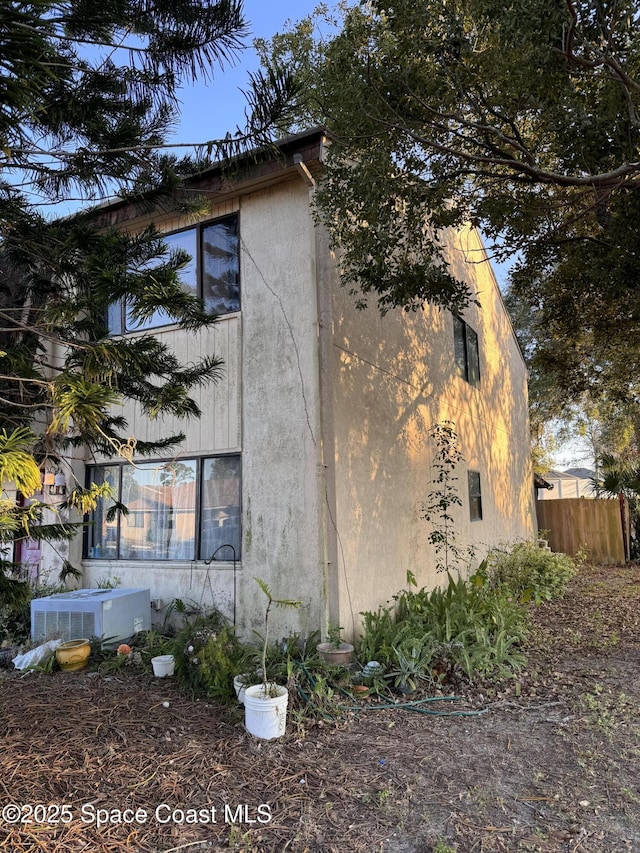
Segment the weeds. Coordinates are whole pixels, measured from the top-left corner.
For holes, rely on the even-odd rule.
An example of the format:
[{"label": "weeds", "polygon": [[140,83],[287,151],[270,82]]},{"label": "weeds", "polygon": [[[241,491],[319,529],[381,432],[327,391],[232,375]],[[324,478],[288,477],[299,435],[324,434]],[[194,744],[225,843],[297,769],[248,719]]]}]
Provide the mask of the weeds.
[{"label": "weeds", "polygon": [[215,612],[209,616],[200,616],[183,628],[176,638],[166,643],[166,650],[159,653],[173,653],[175,658],[175,671],[179,685],[191,695],[204,695],[211,698],[228,699],[233,696],[233,677],[245,670],[244,655],[241,645],[220,613]]},{"label": "weeds", "polygon": [[606,696],[602,685],[595,683],[591,692],[583,694],[580,698],[580,705],[590,720],[607,738],[611,738],[619,724],[620,720],[629,709],[628,697],[622,693],[615,697],[608,691]]},{"label": "weeds", "polygon": [[386,806],[391,797],[391,791],[387,788],[379,790],[372,793],[366,792],[361,795],[361,800],[362,804],[376,808],[382,808]]},{"label": "weeds", "polygon": [[426,590],[405,590],[395,596],[395,607],[379,608],[377,612],[363,613],[364,632],[359,648],[361,659],[375,659],[391,670],[389,675],[398,688],[402,683],[439,680],[455,671],[472,680],[479,676],[507,676],[523,666],[525,659],[520,647],[527,635],[527,614],[505,590],[487,585],[481,572],[468,581],[448,576],[448,584],[444,589]]},{"label": "weeds", "polygon": [[433,849],[433,853],[456,853],[456,850],[447,844],[440,840],[438,840],[435,845]]},{"label": "weeds", "polygon": [[[28,581],[16,582],[20,585],[14,589],[15,594],[12,598],[2,596],[0,607],[0,644],[7,645],[25,646],[30,643],[31,623],[31,600],[65,591],[66,587],[60,583],[51,583],[45,580],[41,583],[32,583]],[[2,583],[8,579],[0,574],[0,592],[2,592]]]}]

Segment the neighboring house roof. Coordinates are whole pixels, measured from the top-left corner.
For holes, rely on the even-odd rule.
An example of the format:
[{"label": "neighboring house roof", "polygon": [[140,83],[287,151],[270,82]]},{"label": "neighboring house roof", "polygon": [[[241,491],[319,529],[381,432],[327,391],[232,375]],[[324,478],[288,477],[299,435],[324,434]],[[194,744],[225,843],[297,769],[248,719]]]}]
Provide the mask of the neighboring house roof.
[{"label": "neighboring house roof", "polygon": [[552,469],[545,474],[547,479],[575,479],[575,475],[568,474],[565,472]]},{"label": "neighboring house roof", "polygon": [[571,468],[564,471],[565,474],[574,476],[580,479],[596,479],[596,472],[592,469],[581,467],[576,468]]}]

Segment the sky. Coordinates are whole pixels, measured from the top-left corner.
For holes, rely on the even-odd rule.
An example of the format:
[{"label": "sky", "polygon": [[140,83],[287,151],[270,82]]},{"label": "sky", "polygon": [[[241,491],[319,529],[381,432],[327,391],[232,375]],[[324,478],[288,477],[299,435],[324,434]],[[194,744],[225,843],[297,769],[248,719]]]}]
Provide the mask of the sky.
[{"label": "sky", "polygon": [[233,133],[237,125],[244,126],[244,113],[245,101],[240,89],[247,87],[248,73],[258,69],[259,62],[251,43],[255,37],[268,38],[283,30],[286,20],[295,22],[310,14],[321,0],[244,0],[245,16],[250,26],[250,34],[245,40],[247,47],[239,56],[235,66],[214,70],[214,79],[206,83],[202,81],[183,89],[180,95],[181,105],[180,122],[171,138],[175,142],[203,142],[224,136],[228,131]]},{"label": "sky", "polygon": [[[253,38],[259,37],[267,39],[283,30],[287,21],[295,22],[310,14],[321,0],[245,0],[245,14],[250,26],[250,34],[245,38],[246,49],[240,53],[235,65],[215,70],[213,79],[208,82],[200,81],[183,89],[180,94],[180,119],[170,140],[177,143],[200,143],[223,136],[228,132],[233,133],[238,125],[243,128],[245,101],[240,89],[247,86],[249,72],[257,70],[260,64],[252,45]],[[570,441],[556,453],[555,465],[560,471],[567,467],[584,465],[592,462],[589,451],[577,441]],[[493,266],[502,288],[506,280],[509,264],[500,265],[494,262]]]}]

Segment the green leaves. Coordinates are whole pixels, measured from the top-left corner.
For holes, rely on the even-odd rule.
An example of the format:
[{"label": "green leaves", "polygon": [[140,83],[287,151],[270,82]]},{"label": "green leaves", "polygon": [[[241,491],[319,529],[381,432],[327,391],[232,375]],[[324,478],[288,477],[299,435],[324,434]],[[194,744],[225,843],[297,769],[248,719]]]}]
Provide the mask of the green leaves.
[{"label": "green leaves", "polygon": [[[190,391],[220,377],[221,361],[213,356],[183,366],[168,345],[143,334],[127,339],[108,338],[123,331],[109,323],[127,307],[132,317],[144,322],[160,309],[182,329],[193,332],[211,325],[216,319],[204,310],[202,301],[185,290],[179,278],[189,259],[184,252],[171,253],[153,228],[132,235],[113,228],[103,208],[68,216],[80,203],[119,195],[130,198],[141,214],[152,211],[178,216],[203,209],[203,201],[180,191],[182,177],[203,167],[204,148],[214,157],[235,155],[248,145],[268,141],[272,129],[267,125],[285,111],[294,89],[284,68],[255,76],[250,85],[253,114],[247,116],[247,127],[221,140],[212,140],[185,160],[159,153],[176,118],[176,94],[186,80],[211,77],[215,69],[234,58],[248,32],[241,0],[207,3],[195,0],[50,2],[6,3],[1,6],[2,70],[0,77],[0,408],[0,478],[28,497],[40,487],[39,463],[42,458],[60,459],[71,445],[83,447],[82,454],[107,456],[157,453],[183,441],[182,432],[146,442],[131,437],[120,408],[129,400],[149,416],[197,417],[200,411]],[[0,510],[0,535],[9,539],[36,520],[24,510],[3,504]],[[83,511],[92,506],[99,491],[77,489],[63,505]],[[56,526],[39,527],[38,536],[55,538],[67,532]],[[27,427],[35,421],[43,435],[37,446]]]},{"label": "green leaves", "polygon": [[452,512],[453,507],[462,506],[462,501],[458,493],[457,478],[454,474],[457,466],[464,458],[459,445],[458,437],[454,429],[455,425],[452,421],[445,420],[433,425],[429,431],[429,435],[436,447],[432,468],[433,472],[431,483],[432,488],[425,501],[420,506],[421,517],[432,525],[432,529],[428,536],[428,540],[435,550],[437,571],[450,571],[456,563],[465,560],[469,562],[473,556],[474,551],[472,547],[462,548],[456,544],[455,516]]},{"label": "green leaves", "polygon": [[254,579],[260,589],[266,597],[268,602],[268,606],[274,606],[286,608],[299,608],[302,604],[301,600],[286,599],[278,599],[274,598],[269,585],[262,579],[254,577]]},{"label": "green leaves", "polygon": [[88,381],[83,377],[66,373],[54,384],[52,396],[53,412],[48,432],[63,434],[73,429],[87,436],[100,432],[101,424],[106,415],[108,407],[120,402],[120,396],[116,390],[108,386]]},{"label": "green leaves", "polygon": [[261,654],[262,672],[264,695],[269,695],[269,679],[267,671],[267,661],[269,618],[270,611],[272,606],[287,608],[297,608],[301,606],[302,602],[298,600],[288,599],[275,599],[268,583],[260,578],[254,577],[255,582],[266,598],[267,602],[264,614],[264,633],[262,639],[262,650]]},{"label": "green leaves", "polygon": [[301,24],[262,47],[263,61],[290,59],[306,85],[297,118],[298,125],[325,124],[332,133],[326,179],[316,199],[343,260],[343,280],[361,306],[375,301],[382,312],[397,305],[413,310],[426,301],[459,312],[475,295],[455,275],[442,249],[448,228],[471,222],[491,241],[490,256],[518,261],[512,287],[538,313],[535,372],[547,374],[554,399],[575,399],[587,390],[595,401],[605,392],[622,401],[637,400],[640,362],[639,234],[636,224],[640,215],[640,41],[636,3],[575,3],[540,0],[518,3],[379,0],[342,9],[341,30],[327,37],[326,15]]},{"label": "green leaves", "polygon": [[391,668],[391,674],[397,685],[438,677],[453,668],[472,681],[479,676],[506,677],[523,666],[525,659],[521,646],[527,634],[527,612],[506,591],[448,576],[446,587],[429,591],[425,589],[403,591],[394,597],[395,606],[363,614],[363,636],[360,642],[360,655],[363,659],[380,661]]},{"label": "green leaves", "polygon": [[16,489],[26,497],[30,496],[41,488],[41,481],[40,470],[31,453],[35,436],[28,428],[20,428],[8,433],[6,429],[0,430],[0,484],[12,483]]},{"label": "green leaves", "polygon": [[496,589],[504,588],[509,593],[517,597],[524,603],[532,600],[537,604],[562,596],[567,583],[575,573],[576,569],[573,559],[567,555],[552,553],[541,549],[536,543],[522,542],[509,547],[492,551],[488,558],[489,583]]}]

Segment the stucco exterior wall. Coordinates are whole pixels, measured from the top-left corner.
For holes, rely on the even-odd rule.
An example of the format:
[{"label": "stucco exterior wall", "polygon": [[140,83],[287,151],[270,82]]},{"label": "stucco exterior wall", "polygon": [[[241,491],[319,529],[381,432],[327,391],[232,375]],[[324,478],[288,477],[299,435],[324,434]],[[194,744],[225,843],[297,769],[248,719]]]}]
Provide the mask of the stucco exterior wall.
[{"label": "stucco exterior wall", "polygon": [[[532,538],[534,530],[528,422],[526,370],[496,283],[474,230],[451,236],[448,248],[454,273],[466,277],[479,297],[480,307],[471,304],[463,317],[479,337],[481,382],[475,388],[454,372],[453,316],[429,306],[416,313],[391,311],[381,318],[375,305],[359,312],[331,269],[325,269],[325,285],[331,289],[333,312],[332,354],[337,534],[340,545],[335,579],[339,585],[338,611],[331,616],[350,633],[358,633],[361,611],[374,609],[406,585],[406,570],[412,570],[421,586],[433,587],[444,579],[435,572],[435,554],[427,539],[432,527],[420,517],[420,507],[431,489],[435,447],[427,435],[432,425],[445,419],[453,422],[466,461],[457,466],[458,488],[463,506],[452,508],[457,546],[475,545],[480,559],[491,545],[518,538]],[[470,522],[467,480],[468,469],[481,472],[483,520]]]},{"label": "stucco exterior wall", "polygon": [[252,578],[265,578],[276,597],[298,599],[304,603],[298,611],[273,610],[273,637],[282,636],[292,628],[303,632],[318,629],[324,606],[324,581],[322,572],[318,460],[320,444],[317,348],[317,319],[313,225],[310,215],[308,189],[298,176],[279,190],[256,193],[243,200],[241,211],[241,241],[243,297],[243,352],[242,395],[244,538],[243,577],[240,599],[242,612],[252,613],[254,623],[265,602]]},{"label": "stucco exterior wall", "polygon": [[[131,405],[123,408],[132,432],[140,439],[152,439],[183,430],[187,435],[178,452],[182,458],[240,451],[242,462],[243,551],[240,564],[192,562],[84,560],[85,584],[92,585],[101,578],[117,576],[121,586],[150,586],[152,599],[161,599],[164,605],[177,596],[200,605],[216,604],[231,617],[235,613],[240,632],[248,636],[260,627],[265,601],[253,578],[265,579],[276,597],[300,599],[304,605],[295,611],[275,611],[271,619],[275,637],[293,628],[305,633],[318,628],[325,612],[318,479],[319,417],[314,239],[307,187],[296,173],[292,179],[273,188],[247,195],[233,203],[211,208],[207,219],[239,211],[241,311],[221,318],[213,328],[195,334],[182,332],[171,326],[152,332],[170,345],[183,363],[213,352],[225,360],[222,381],[194,393],[203,417],[186,423],[169,419],[149,421]],[[160,225],[167,232],[189,223],[169,219]]]},{"label": "stucco exterior wall", "polygon": [[[84,560],[85,584],[116,576],[122,586],[149,586],[152,598],[167,603],[177,597],[202,605],[215,604],[236,620],[244,637],[260,629],[265,601],[253,578],[264,578],[276,597],[301,600],[298,611],[273,611],[273,639],[295,630],[304,634],[332,623],[344,626],[346,636],[359,633],[361,611],[376,608],[405,585],[409,569],[423,586],[440,583],[428,538],[431,528],[420,516],[420,507],[428,495],[435,449],[428,438],[429,427],[445,419],[453,421],[466,460],[457,471],[463,507],[455,509],[457,546],[476,545],[479,557],[493,543],[533,536],[533,493],[530,463],[525,367],[495,281],[474,230],[451,236],[448,248],[454,272],[469,279],[481,305],[471,305],[463,317],[479,337],[481,382],[476,388],[457,375],[454,368],[453,317],[430,307],[415,313],[394,311],[381,318],[376,306],[360,312],[339,282],[339,263],[329,250],[325,229],[314,226],[310,210],[311,177],[293,163],[278,173],[267,170],[233,196],[230,185],[210,190],[216,200],[203,220],[239,213],[241,311],[222,318],[212,329],[195,334],[168,327],[152,331],[172,346],[183,363],[214,351],[225,361],[223,380],[195,394],[203,417],[190,423],[145,420],[132,406],[123,411],[137,437],[150,439],[185,430],[186,437],[178,452],[183,458],[240,452],[242,460],[242,559],[234,568],[232,563]],[[483,520],[470,522],[466,470],[481,472]],[[168,219],[156,223],[169,232],[191,223]],[[70,558],[80,560],[80,540],[74,541]],[[124,219],[131,228],[147,223]]]}]

